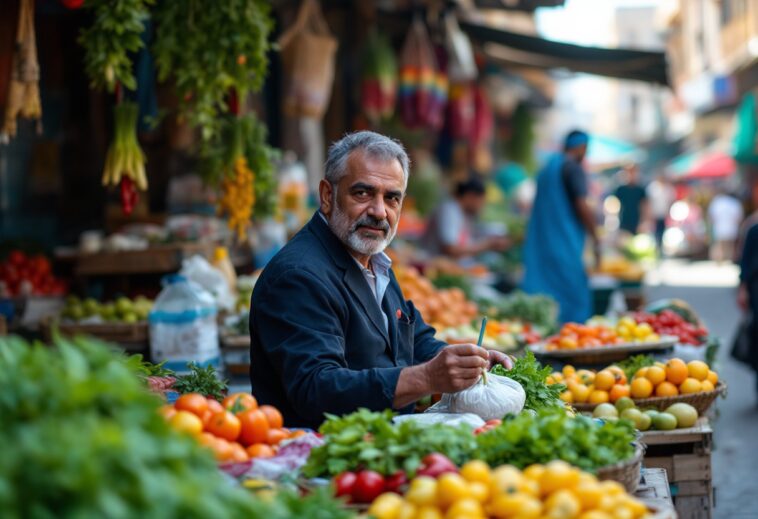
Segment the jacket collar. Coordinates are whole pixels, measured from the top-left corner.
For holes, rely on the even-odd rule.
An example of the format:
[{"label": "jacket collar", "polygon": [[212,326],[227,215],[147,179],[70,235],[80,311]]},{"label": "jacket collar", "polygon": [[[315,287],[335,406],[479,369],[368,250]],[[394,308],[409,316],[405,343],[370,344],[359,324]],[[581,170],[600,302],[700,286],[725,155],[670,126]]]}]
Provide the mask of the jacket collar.
[{"label": "jacket collar", "polygon": [[317,209],[307,226],[308,230],[316,236],[322,244],[336,265],[345,271],[354,261],[344,245],[328,226],[321,214]]}]

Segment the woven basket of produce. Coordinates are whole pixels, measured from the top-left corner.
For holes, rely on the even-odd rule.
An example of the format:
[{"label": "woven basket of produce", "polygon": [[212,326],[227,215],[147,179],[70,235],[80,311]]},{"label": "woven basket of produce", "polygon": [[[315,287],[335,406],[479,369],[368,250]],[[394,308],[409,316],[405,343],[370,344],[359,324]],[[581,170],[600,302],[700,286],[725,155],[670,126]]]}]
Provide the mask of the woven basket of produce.
[{"label": "woven basket of produce", "polygon": [[[718,396],[726,393],[727,386],[723,381],[719,381],[713,391],[700,392],[666,397],[653,397],[641,399],[633,399],[637,408],[644,409],[651,408],[663,411],[673,404],[681,402],[689,404],[697,410],[698,414],[702,416],[706,413]],[[592,412],[598,404],[580,403],[573,403],[572,405],[578,412]]]},{"label": "woven basket of produce", "polygon": [[642,444],[635,442],[635,452],[633,457],[613,465],[602,467],[597,470],[597,477],[601,480],[612,480],[621,483],[629,493],[634,493],[639,483],[643,456],[644,456],[644,448]]}]

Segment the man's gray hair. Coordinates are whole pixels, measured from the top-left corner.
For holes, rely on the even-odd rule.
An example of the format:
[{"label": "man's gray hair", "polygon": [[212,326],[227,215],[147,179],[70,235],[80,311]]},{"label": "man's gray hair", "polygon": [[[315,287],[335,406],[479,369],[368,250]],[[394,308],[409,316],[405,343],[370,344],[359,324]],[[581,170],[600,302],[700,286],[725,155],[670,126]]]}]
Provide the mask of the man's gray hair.
[{"label": "man's gray hair", "polygon": [[335,185],[347,174],[347,162],[351,153],[357,150],[362,150],[369,158],[387,161],[397,160],[402,168],[406,185],[408,180],[410,161],[405,149],[399,141],[371,131],[360,131],[346,135],[341,139],[330,146],[325,166],[325,178],[330,184]]}]

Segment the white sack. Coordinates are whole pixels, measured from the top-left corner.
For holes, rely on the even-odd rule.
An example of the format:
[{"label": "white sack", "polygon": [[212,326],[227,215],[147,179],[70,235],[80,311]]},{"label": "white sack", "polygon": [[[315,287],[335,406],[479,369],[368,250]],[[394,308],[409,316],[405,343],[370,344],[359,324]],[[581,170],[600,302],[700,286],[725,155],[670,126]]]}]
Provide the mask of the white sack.
[{"label": "white sack", "polygon": [[413,421],[423,425],[431,425],[439,423],[456,427],[462,424],[466,424],[473,429],[483,426],[485,423],[479,416],[469,413],[462,414],[452,413],[431,412],[427,412],[419,414],[414,414],[398,415],[392,421],[397,424],[407,421]]},{"label": "white sack", "polygon": [[481,380],[469,388],[453,394],[444,394],[439,402],[430,408],[432,412],[455,413],[473,413],[485,420],[501,419],[508,414],[518,414],[523,408],[526,396],[524,391],[520,384],[510,378],[487,373],[487,384],[482,384]]}]

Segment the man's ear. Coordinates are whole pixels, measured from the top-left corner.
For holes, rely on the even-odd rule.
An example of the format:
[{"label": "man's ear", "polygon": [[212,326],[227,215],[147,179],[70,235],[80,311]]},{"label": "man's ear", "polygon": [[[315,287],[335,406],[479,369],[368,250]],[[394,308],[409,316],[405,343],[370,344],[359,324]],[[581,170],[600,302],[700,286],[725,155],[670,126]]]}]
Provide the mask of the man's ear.
[{"label": "man's ear", "polygon": [[319,187],[319,191],[320,207],[325,216],[329,216],[332,210],[333,190],[333,186],[325,179],[320,181]]}]

